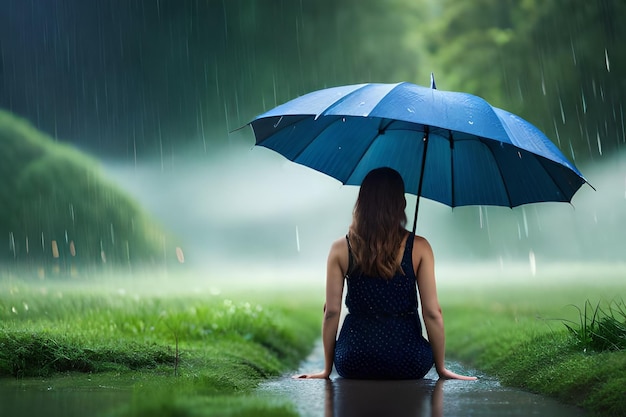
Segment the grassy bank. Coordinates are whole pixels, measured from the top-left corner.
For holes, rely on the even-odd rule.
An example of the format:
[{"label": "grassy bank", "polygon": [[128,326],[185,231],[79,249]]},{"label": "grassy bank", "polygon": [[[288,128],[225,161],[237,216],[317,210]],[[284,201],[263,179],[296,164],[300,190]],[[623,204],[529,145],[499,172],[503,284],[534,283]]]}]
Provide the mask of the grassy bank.
[{"label": "grassy bank", "polygon": [[250,394],[260,381],[296,367],[319,334],[320,306],[318,300],[308,301],[306,291],[301,297],[278,292],[258,293],[210,289],[164,294],[139,292],[115,285],[102,286],[97,283],[62,283],[36,282],[29,284],[4,280],[0,293],[0,377],[28,380],[73,375],[78,379],[85,373],[95,375],[102,385],[120,386],[133,392],[130,404],[115,411],[116,416],[227,415],[294,415],[292,405],[283,401],[259,398]]},{"label": "grassy bank", "polygon": [[[557,268],[540,272],[533,276],[530,272],[500,273],[498,279],[483,281],[477,276],[468,275],[466,280],[443,285],[440,291],[446,320],[447,347],[450,355],[485,372],[498,378],[503,384],[554,397],[563,402],[583,407],[595,415],[626,416],[626,350],[596,350],[574,336],[565,324],[576,330],[590,324],[597,306],[602,307],[596,320],[609,313],[626,293],[625,268],[612,266],[608,268]],[[616,318],[623,320],[619,313]]]}]

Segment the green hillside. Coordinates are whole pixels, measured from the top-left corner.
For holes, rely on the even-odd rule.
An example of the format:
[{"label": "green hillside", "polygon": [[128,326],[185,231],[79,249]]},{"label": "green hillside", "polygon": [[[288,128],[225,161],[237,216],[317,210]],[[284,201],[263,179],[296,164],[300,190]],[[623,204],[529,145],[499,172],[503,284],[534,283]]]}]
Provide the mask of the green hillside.
[{"label": "green hillside", "polygon": [[23,120],[0,110],[0,230],[0,263],[4,266],[30,266],[43,273],[48,270],[60,272],[75,271],[75,267],[104,265],[117,266],[150,263],[159,253],[163,235],[158,226],[151,221],[134,200],[104,178],[97,161],[66,145],[58,143]]}]

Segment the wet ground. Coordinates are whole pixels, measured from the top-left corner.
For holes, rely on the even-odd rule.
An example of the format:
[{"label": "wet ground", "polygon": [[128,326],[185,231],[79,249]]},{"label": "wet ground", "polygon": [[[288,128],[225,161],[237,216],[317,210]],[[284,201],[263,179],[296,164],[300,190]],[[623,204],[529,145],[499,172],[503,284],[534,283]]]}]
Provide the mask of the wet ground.
[{"label": "wet ground", "polygon": [[[263,383],[257,391],[259,395],[287,399],[293,402],[302,417],[356,417],[379,416],[392,417],[447,416],[538,416],[561,417],[587,417],[586,413],[577,408],[561,404],[551,399],[502,386],[494,379],[455,363],[447,363],[453,371],[479,376],[479,381],[467,381],[439,380],[433,370],[422,380],[400,381],[371,381],[343,379],[333,373],[330,380],[303,380],[293,379],[288,375]],[[132,398],[134,379],[112,381],[107,376],[78,374],[70,376],[61,376],[50,379],[0,380],[0,416],[19,416],[74,417],[107,414],[119,407],[129,404]],[[322,370],[323,360],[322,344],[318,344],[307,360],[303,362],[298,373]]]},{"label": "wet ground", "polygon": [[[304,380],[292,379],[290,375],[264,383],[258,391],[263,395],[276,395],[286,397],[293,401],[302,417],[353,417],[380,416],[393,417],[444,416],[448,417],[463,416],[536,416],[565,417],[583,417],[588,415],[578,408],[561,404],[553,400],[537,395],[501,386],[497,380],[465,368],[456,363],[447,363],[448,367],[457,372],[478,376],[479,381],[469,381],[439,380],[434,369],[422,380],[402,381],[369,381],[344,379],[333,373],[330,380]],[[321,370],[323,366],[323,351],[319,343],[310,356],[301,366],[299,372],[304,373]]]},{"label": "wet ground", "polygon": [[111,376],[79,374],[73,374],[69,376],[58,376],[51,378],[34,378],[20,379],[6,378],[0,379],[0,416],[5,417],[39,416],[52,417],[79,417],[101,415],[131,402],[133,390],[132,385],[134,381],[130,380],[111,380]]}]

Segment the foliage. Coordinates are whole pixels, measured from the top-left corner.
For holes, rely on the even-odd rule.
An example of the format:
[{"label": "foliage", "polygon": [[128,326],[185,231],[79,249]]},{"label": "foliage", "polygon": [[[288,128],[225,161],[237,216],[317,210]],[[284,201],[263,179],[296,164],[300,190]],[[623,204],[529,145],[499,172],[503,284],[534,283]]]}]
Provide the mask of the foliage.
[{"label": "foliage", "polygon": [[[161,416],[189,415],[210,416],[295,415],[292,405],[278,399],[254,397],[250,394],[260,381],[296,367],[319,335],[319,304],[297,298],[274,298],[260,305],[254,298],[229,298],[207,294],[149,295],[143,292],[129,294],[100,288],[70,289],[59,283],[48,283],[44,286],[0,281],[0,377],[53,377],[61,372],[103,373],[93,377],[101,380],[108,375],[112,378],[105,384],[128,383],[133,387],[133,398],[129,405],[112,413],[118,416],[156,415]],[[179,365],[175,373],[176,354],[174,347],[176,338],[180,342]]]},{"label": "foliage", "polygon": [[485,0],[462,2],[446,0],[436,9],[431,20],[427,43],[441,89],[462,90],[482,96],[490,102],[520,115],[540,127],[561,149],[571,159],[589,160],[623,147],[625,143],[622,100],[626,92],[626,83],[621,75],[626,67],[626,58],[619,52],[626,35],[626,30],[620,22],[626,11],[626,4],[618,0],[606,0],[594,2],[562,0],[546,2],[534,0],[520,1]]},{"label": "foliage", "polygon": [[62,335],[49,335],[44,332],[31,332],[1,330],[0,335],[0,345],[3,349],[0,353],[0,376],[26,377],[31,376],[48,376],[60,372],[95,372],[129,370],[136,370],[144,368],[151,368],[161,365],[171,365],[173,361],[173,354],[166,347],[153,345],[140,345],[133,343],[123,346],[102,344],[90,348],[73,341]]},{"label": "foliage", "polygon": [[125,266],[133,262],[147,262],[159,254],[163,234],[132,199],[107,180],[99,170],[96,161],[68,146],[57,143],[24,121],[4,112],[0,112],[0,153],[3,159],[0,169],[0,174],[5,180],[0,187],[0,235],[9,242],[0,253],[0,261],[40,268],[62,268],[69,272],[71,265],[112,263]]},{"label": "foliage", "polygon": [[[561,322],[576,319],[576,314],[565,307],[573,301],[593,294],[600,296],[623,291],[623,283],[599,288],[567,284],[551,287],[548,283],[540,290],[527,284],[477,289],[458,288],[453,291],[459,298],[442,304],[446,322],[446,345],[448,354],[497,378],[503,384],[554,397],[563,402],[583,407],[593,415],[626,416],[626,400],[623,382],[626,378],[626,354],[625,350],[584,351],[577,340],[565,328],[552,326],[554,319],[546,319],[554,314],[565,318],[555,320]],[[587,319],[591,319],[592,311],[588,310]],[[446,298],[444,290],[442,300]],[[613,311],[618,315],[614,305]]]},{"label": "foliage", "polygon": [[593,350],[598,352],[607,351],[626,350],[626,308],[623,301],[615,300],[609,303],[607,308],[603,309],[599,301],[594,308],[588,299],[582,308],[575,306],[579,314],[579,322],[566,321],[564,324],[570,333],[574,337],[578,344],[584,351]]}]

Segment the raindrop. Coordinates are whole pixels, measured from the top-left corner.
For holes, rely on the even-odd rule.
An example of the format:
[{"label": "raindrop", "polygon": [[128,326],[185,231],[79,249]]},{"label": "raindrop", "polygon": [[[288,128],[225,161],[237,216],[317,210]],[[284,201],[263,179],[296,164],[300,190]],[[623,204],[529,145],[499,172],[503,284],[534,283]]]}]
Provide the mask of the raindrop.
[{"label": "raindrop", "polygon": [[181,264],[185,262],[184,254],[182,248],[178,247],[176,249],[176,255],[178,260]]},{"label": "raindrop", "polygon": [[[275,128],[277,128],[281,121],[282,121],[283,117],[282,115],[277,122],[272,126]],[[316,116],[316,120],[317,118],[317,117],[320,115]]]},{"label": "raindrop", "polygon": [[602,148],[600,136],[599,131],[597,131],[597,140],[598,148],[600,156],[602,156]]},{"label": "raindrop", "polygon": [[605,47],[605,60],[607,71],[608,72],[610,72],[610,63],[607,49]]},{"label": "raindrop", "polygon": [[533,250],[531,249],[529,252],[529,262],[532,276],[536,276],[536,260],[535,255]]},{"label": "raindrop", "polygon": [[14,236],[13,232],[10,232],[9,235],[9,250],[13,252],[14,258],[15,260],[16,256],[16,252]]},{"label": "raindrop", "polygon": [[528,227],[528,223],[525,209],[523,207],[522,209],[523,219],[525,235],[528,239],[529,234]]},{"label": "raindrop", "polygon": [[587,106],[585,97],[584,92],[581,87],[581,96],[583,109],[583,113],[586,114],[587,110]]},{"label": "raindrop", "polygon": [[415,110],[412,108],[407,108],[407,111],[410,113],[415,113]]},{"label": "raindrop", "polygon": [[297,251],[299,254],[300,250],[300,246],[299,231],[297,224],[296,226],[295,232],[296,234],[296,243]]},{"label": "raindrop", "polygon": [[561,146],[560,139],[560,135],[556,120],[556,119],[553,118],[553,122],[555,131],[555,136],[556,134],[557,142],[560,149]]},{"label": "raindrop", "polygon": [[467,122],[471,125],[472,125],[475,123],[471,120]]},{"label": "raindrop", "polygon": [[559,103],[562,120],[562,123],[565,124],[565,114],[562,101],[560,97],[559,99]]}]

